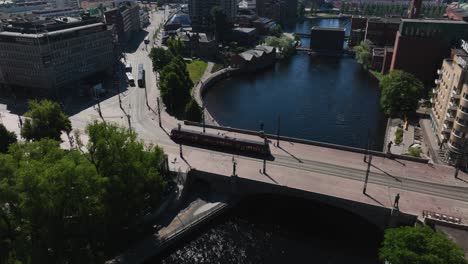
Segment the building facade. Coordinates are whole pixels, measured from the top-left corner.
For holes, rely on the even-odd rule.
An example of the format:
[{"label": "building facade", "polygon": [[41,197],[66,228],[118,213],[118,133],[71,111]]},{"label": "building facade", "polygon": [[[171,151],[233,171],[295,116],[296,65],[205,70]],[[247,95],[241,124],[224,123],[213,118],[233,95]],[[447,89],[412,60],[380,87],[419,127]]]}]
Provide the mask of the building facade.
[{"label": "building facade", "polygon": [[345,28],[332,28],[316,27],[312,27],[311,34],[310,49],[318,53],[332,55],[341,55],[343,50],[345,34]]},{"label": "building facade", "polygon": [[443,59],[449,57],[450,48],[460,42],[460,39],[468,39],[468,23],[461,21],[439,20],[409,19],[402,19],[395,41],[394,50],[391,66],[391,70],[399,69],[413,74],[424,83],[426,87],[430,87],[436,76],[436,72],[439,68]]},{"label": "building facade", "polygon": [[120,3],[118,7],[110,9],[105,11],[105,17],[106,23],[110,25],[114,25],[120,43],[124,43],[128,41],[134,32],[141,30],[140,13],[140,7],[134,2],[130,1],[126,2]]},{"label": "building facade", "polygon": [[262,17],[267,17],[272,19],[281,23],[288,23],[293,22],[297,19],[298,0],[256,0],[256,6],[257,14]]},{"label": "building facade", "polygon": [[396,32],[398,31],[400,26],[401,20],[400,18],[369,18],[367,21],[365,39],[371,41],[374,45],[381,46],[393,46],[395,41],[396,36]]},{"label": "building facade", "polygon": [[56,96],[65,90],[68,85],[87,77],[100,72],[110,71],[115,61],[113,50],[113,40],[112,33],[106,25],[94,19],[85,20],[49,21],[45,24],[38,24],[31,22],[15,22],[0,33],[0,89],[9,92],[20,92]]},{"label": "building facade", "polygon": [[211,11],[213,7],[218,6],[222,9],[225,15],[228,22],[233,22],[237,16],[238,4],[237,0],[188,0],[188,6],[190,18],[194,30],[199,31],[205,30],[209,27],[212,22]]},{"label": "building facade", "polygon": [[432,127],[437,140],[446,150],[446,155],[447,161],[454,164],[459,155],[467,152],[467,146],[465,138],[467,137],[468,129],[468,70],[467,66],[468,58],[468,54],[464,51],[460,49],[453,50],[452,57],[448,59],[444,59],[441,68],[437,70],[438,77],[435,81],[436,86],[433,90],[434,96],[431,100],[433,104],[430,115],[431,117]]}]

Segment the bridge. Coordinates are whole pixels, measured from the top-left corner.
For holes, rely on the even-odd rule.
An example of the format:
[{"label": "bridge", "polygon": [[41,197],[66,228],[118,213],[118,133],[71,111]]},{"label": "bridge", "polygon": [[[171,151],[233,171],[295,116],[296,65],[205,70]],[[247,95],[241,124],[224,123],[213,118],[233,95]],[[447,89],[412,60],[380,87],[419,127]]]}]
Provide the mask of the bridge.
[{"label": "bridge", "polygon": [[[457,180],[454,176],[455,168],[444,165],[429,164],[424,160],[395,155],[390,158],[384,152],[370,151],[373,156],[371,164],[363,160],[366,150],[318,142],[289,138],[282,138],[278,141],[275,135],[269,135],[269,144],[274,159],[266,161],[266,173],[263,172],[263,160],[255,158],[229,154],[206,149],[183,146],[184,162],[178,165],[195,172],[199,177],[210,181],[231,182],[230,188],[236,193],[250,194],[267,193],[278,193],[313,198],[361,215],[377,226],[383,228],[387,227],[392,220],[389,214],[394,208],[395,197],[400,194],[399,211],[404,218],[396,221],[406,221],[412,217],[424,222],[424,212],[429,211],[459,219],[461,224],[467,225],[468,221],[468,175],[460,172]],[[261,141],[259,134],[253,131],[244,131],[236,129],[210,126],[206,132]],[[233,156],[236,163],[235,176],[233,169]],[[363,191],[367,175],[366,194]],[[376,219],[376,211],[382,212]],[[190,127],[202,131],[200,127]],[[170,158],[178,156],[178,153]]]},{"label": "bridge", "polygon": [[[310,35],[310,33],[299,32],[295,32],[292,34],[299,36],[303,38],[308,38],[312,37]],[[345,36],[344,40],[347,41],[350,37],[351,36]]]}]

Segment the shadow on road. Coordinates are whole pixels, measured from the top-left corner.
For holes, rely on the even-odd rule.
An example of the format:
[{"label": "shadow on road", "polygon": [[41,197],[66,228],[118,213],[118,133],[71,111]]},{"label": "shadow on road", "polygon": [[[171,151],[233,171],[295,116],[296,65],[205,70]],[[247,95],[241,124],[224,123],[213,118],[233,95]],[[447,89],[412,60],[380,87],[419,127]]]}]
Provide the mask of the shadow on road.
[{"label": "shadow on road", "polygon": [[294,155],[283,148],[282,149],[281,145],[277,146],[277,147],[282,150],[286,153],[288,154],[295,159],[300,163],[304,163],[303,162],[302,160],[298,158]]},{"label": "shadow on road", "polygon": [[123,52],[127,53],[131,53],[135,52],[138,48],[138,47],[149,34],[149,32],[145,30],[140,30],[142,31],[135,32],[131,37],[131,39],[123,49]]},{"label": "shadow on road", "polygon": [[378,167],[372,164],[371,165],[372,167],[380,171],[386,175],[394,179],[395,181],[400,182],[401,182],[401,180],[394,176],[390,174],[385,171],[384,171]]}]

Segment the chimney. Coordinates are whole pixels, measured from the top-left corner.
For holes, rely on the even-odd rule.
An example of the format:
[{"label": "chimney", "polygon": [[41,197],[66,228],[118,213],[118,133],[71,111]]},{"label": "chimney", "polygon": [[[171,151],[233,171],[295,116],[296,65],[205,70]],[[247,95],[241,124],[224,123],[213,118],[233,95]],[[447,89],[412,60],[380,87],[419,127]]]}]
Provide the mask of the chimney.
[{"label": "chimney", "polygon": [[412,0],[410,6],[408,13],[408,17],[411,19],[416,19],[420,17],[420,13],[422,4],[422,0]]}]

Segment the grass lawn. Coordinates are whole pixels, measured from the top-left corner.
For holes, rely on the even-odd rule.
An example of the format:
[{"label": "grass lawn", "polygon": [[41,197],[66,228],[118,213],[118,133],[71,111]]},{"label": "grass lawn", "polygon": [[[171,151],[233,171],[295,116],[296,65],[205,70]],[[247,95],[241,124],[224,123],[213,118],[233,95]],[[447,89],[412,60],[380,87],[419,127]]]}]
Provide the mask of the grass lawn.
[{"label": "grass lawn", "polygon": [[201,77],[205,71],[207,67],[207,62],[199,60],[195,60],[187,64],[187,69],[189,73],[190,77],[194,84],[198,82],[198,81]]}]

